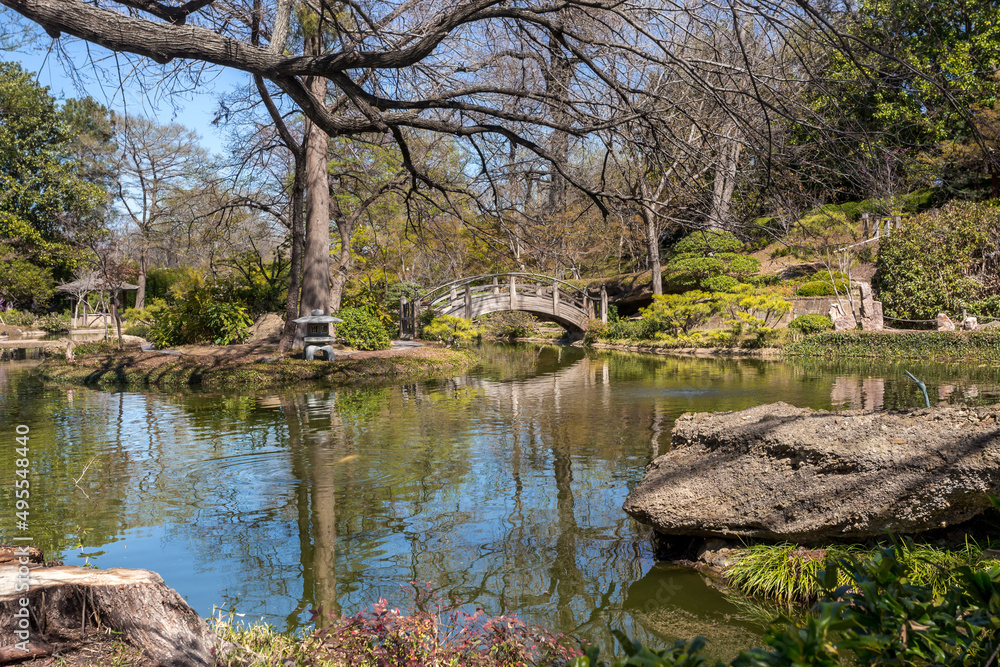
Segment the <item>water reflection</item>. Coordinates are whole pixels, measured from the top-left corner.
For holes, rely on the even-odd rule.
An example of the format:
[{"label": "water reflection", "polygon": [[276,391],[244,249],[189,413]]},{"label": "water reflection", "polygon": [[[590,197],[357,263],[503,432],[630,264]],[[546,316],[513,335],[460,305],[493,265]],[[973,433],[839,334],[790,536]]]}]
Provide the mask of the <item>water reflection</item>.
[{"label": "water reflection", "polygon": [[[673,420],[686,411],[733,410],[778,400],[809,407],[909,407],[923,402],[898,366],[678,359],[550,347],[493,347],[483,350],[488,365],[482,373],[384,388],[256,395],[98,391],[43,386],[14,366],[0,366],[0,404],[4,433],[17,423],[30,424],[38,495],[33,494],[36,535],[50,555],[74,562],[155,569],[205,616],[217,605],[294,628],[317,606],[334,613],[359,611],[381,597],[406,608],[413,582],[428,583],[443,597],[455,596],[494,613],[508,613],[608,644],[608,628],[622,628],[656,644],[701,633],[715,638],[720,658],[753,641],[757,631],[700,575],[655,564],[643,529],[621,512],[620,505],[648,462],[667,449]],[[996,401],[1000,384],[996,369],[922,366],[914,370],[943,401]],[[11,452],[2,451],[0,465],[12,466]]]}]

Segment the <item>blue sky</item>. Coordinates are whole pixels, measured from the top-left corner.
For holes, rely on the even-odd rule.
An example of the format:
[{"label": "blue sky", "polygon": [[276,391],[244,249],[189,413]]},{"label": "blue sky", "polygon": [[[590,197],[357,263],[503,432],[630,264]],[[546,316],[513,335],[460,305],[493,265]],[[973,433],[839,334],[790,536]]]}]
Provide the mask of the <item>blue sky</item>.
[{"label": "blue sky", "polygon": [[115,111],[144,116],[162,123],[178,123],[196,131],[200,135],[203,146],[212,153],[221,154],[227,149],[225,131],[211,124],[218,105],[219,96],[244,83],[248,75],[230,70],[215,72],[205,78],[211,80],[192,91],[172,94],[162,85],[145,91],[133,78],[121,85],[109,76],[98,75],[89,63],[94,59],[114,73],[120,68],[127,71],[130,63],[121,56],[116,63],[113,53],[97,46],[87,46],[71,38],[63,37],[65,47],[84,82],[80,85],[69,76],[54,50],[48,52],[52,40],[42,33],[31,46],[21,51],[0,53],[0,60],[20,62],[25,69],[38,74],[38,83],[49,87],[51,94],[58,99],[77,98],[88,95]]}]

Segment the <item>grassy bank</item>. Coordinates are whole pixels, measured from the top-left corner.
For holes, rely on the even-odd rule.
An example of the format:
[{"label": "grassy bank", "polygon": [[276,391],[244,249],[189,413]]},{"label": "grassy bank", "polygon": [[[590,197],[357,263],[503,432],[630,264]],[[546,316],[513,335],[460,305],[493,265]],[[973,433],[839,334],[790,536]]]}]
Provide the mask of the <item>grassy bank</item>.
[{"label": "grassy bank", "polygon": [[[883,547],[869,547],[858,545],[838,545],[820,549],[808,549],[792,544],[756,545],[739,550],[736,562],[724,571],[725,580],[735,590],[744,595],[764,597],[787,603],[804,603],[816,601],[822,591],[817,575],[832,563],[845,559],[859,561],[872,559]],[[944,549],[925,544],[905,543],[898,552],[899,563],[909,572],[909,584],[927,587],[936,595],[943,595],[948,588],[958,583],[958,568],[965,566],[981,572],[1000,565],[1000,561],[983,554],[985,550],[999,545],[982,546],[970,540],[964,546],[954,549]],[[840,585],[848,584],[846,573],[842,569]]]},{"label": "grassy bank", "polygon": [[410,380],[450,375],[475,365],[479,361],[471,352],[431,347],[421,347],[402,350],[393,350],[351,358],[339,359],[332,363],[279,357],[256,351],[239,354],[227,349],[225,354],[185,354],[177,356],[132,350],[113,352],[100,352],[78,355],[74,362],[53,358],[46,360],[36,371],[42,378],[54,382],[104,387],[115,386],[170,388],[197,387],[212,389],[234,388],[272,388],[306,384],[333,386],[378,383],[404,378]]},{"label": "grassy bank", "polygon": [[962,360],[1000,361],[1000,332],[990,331],[966,332],[945,332],[928,331],[900,333],[880,332],[827,332],[810,335],[785,347],[785,353],[790,356],[824,356],[861,357],[885,359],[917,359],[941,361]]}]

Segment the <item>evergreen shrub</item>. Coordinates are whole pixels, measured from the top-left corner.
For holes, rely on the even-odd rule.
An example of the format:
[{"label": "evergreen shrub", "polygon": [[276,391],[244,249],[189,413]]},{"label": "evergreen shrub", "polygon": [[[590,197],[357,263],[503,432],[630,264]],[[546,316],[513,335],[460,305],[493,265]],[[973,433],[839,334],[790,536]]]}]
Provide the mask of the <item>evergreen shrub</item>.
[{"label": "evergreen shrub", "polygon": [[986,203],[950,203],[943,208],[906,219],[903,228],[882,241],[873,286],[883,305],[887,317],[915,320],[932,319],[940,312],[958,315],[964,310],[981,318],[1000,317],[1000,200]]},{"label": "evergreen shrub", "polygon": [[720,231],[697,231],[683,238],[673,248],[674,255],[667,263],[666,268],[670,273],[668,284],[675,288],[697,288],[714,291],[720,291],[731,288],[732,282],[725,287],[718,285],[710,287],[704,281],[723,276],[738,282],[757,272],[760,267],[760,261],[749,255],[743,254],[744,244],[730,232]]},{"label": "evergreen shrub", "polygon": [[790,329],[794,330],[806,335],[833,329],[833,324],[829,316],[818,314],[806,314],[795,317],[788,325]]},{"label": "evergreen shrub", "polygon": [[58,313],[48,313],[37,318],[35,325],[42,330],[51,333],[56,333],[69,331],[71,322],[69,317]]},{"label": "evergreen shrub", "polygon": [[449,347],[458,346],[476,339],[481,335],[479,330],[473,325],[472,321],[464,318],[441,314],[436,317],[431,323],[424,327],[422,334],[423,338],[437,339]]},{"label": "evergreen shrub", "polygon": [[29,327],[33,325],[36,319],[35,315],[26,311],[12,310],[8,310],[0,313],[5,324],[10,326],[19,327]]},{"label": "evergreen shrub", "polygon": [[191,272],[171,288],[170,297],[172,303],[157,301],[151,302],[145,309],[145,315],[152,319],[148,339],[161,348],[179,345],[211,342],[217,345],[224,345],[245,342],[250,336],[249,326],[253,323],[244,304],[227,301],[214,284],[206,283],[198,274]]},{"label": "evergreen shrub", "polygon": [[[810,281],[804,283],[797,288],[796,293],[797,296],[808,297],[833,296],[835,293],[833,285],[829,282],[815,281]],[[839,294],[844,294],[844,291],[840,291]]]},{"label": "evergreen shrub", "polygon": [[336,325],[336,336],[342,342],[352,348],[360,350],[381,350],[391,348],[391,338],[385,326],[376,314],[366,307],[350,307],[341,309],[336,315],[345,321]]},{"label": "evergreen shrub", "polygon": [[682,294],[672,295],[655,295],[650,306],[641,310],[641,319],[650,333],[665,332],[675,335],[680,332],[686,334],[693,328],[706,322],[719,311],[720,305],[714,294],[698,291],[690,291]]}]

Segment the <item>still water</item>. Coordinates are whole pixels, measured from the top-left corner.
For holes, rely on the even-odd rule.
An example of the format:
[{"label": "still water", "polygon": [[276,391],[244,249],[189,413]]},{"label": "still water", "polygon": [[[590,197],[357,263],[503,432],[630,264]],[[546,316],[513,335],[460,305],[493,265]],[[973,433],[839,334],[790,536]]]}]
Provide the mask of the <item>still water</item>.
[{"label": "still water", "polygon": [[[50,558],[100,566],[154,569],[205,617],[218,607],[286,629],[301,626],[314,608],[354,614],[382,597],[405,610],[416,584],[495,613],[510,613],[554,629],[608,645],[610,628],[623,629],[646,643],[659,644],[703,633],[721,658],[759,641],[761,631],[743,602],[730,598],[701,574],[654,561],[646,531],[619,509],[650,460],[668,449],[673,419],[687,411],[732,410],[780,400],[806,407],[890,409],[923,405],[923,399],[903,373],[905,367],[927,383],[933,402],[980,404],[1000,402],[1000,369],[990,366],[706,360],[590,352],[568,347],[483,347],[484,369],[445,380],[376,388],[271,393],[113,392],[42,385],[31,376],[31,363],[0,363],[0,422],[3,507],[12,508],[13,435],[17,423],[31,427],[32,535]],[[0,541],[12,535],[11,516],[0,519]]]}]

